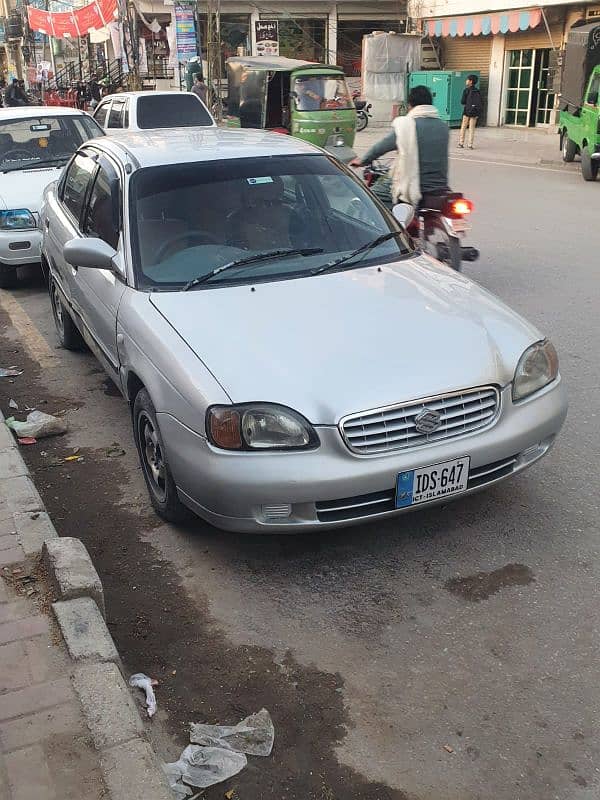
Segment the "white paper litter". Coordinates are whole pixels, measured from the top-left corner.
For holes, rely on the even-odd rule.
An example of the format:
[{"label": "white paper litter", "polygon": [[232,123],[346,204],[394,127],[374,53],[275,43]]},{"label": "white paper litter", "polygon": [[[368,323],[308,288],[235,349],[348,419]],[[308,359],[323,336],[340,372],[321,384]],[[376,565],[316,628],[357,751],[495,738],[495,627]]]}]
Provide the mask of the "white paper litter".
[{"label": "white paper litter", "polygon": [[156,713],[157,708],[157,704],[151,678],[142,673],[133,674],[129,679],[129,686],[142,689],[146,695],[146,706],[148,716],[151,717]]}]

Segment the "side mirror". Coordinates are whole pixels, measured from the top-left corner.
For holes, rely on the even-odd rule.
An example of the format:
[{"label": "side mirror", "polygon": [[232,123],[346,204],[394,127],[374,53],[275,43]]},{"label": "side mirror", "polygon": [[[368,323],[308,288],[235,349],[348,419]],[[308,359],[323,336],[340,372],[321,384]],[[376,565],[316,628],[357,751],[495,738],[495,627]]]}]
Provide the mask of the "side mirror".
[{"label": "side mirror", "polygon": [[405,228],[410,224],[414,216],[414,208],[412,205],[405,203],[398,203],[392,209],[392,213],[395,219]]},{"label": "side mirror", "polygon": [[103,269],[113,271],[115,268],[113,260],[117,253],[112,247],[102,240],[98,238],[84,238],[80,239],[73,239],[65,244],[63,250],[63,256],[68,263],[75,267],[82,268]]},{"label": "side mirror", "polygon": [[599,93],[596,91],[592,92],[590,92],[587,99],[588,104],[596,106],[598,105],[598,99]]}]

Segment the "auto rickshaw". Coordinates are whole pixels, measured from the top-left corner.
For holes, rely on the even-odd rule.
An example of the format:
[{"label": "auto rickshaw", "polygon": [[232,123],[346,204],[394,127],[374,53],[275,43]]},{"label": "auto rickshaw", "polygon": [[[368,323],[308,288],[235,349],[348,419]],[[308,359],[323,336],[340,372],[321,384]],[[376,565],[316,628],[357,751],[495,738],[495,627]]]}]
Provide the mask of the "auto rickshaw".
[{"label": "auto rickshaw", "polygon": [[287,133],[326,149],[342,162],[347,162],[356,157],[353,148],[356,128],[356,111],[342,68],[280,57],[260,56],[256,57],[232,57],[227,60],[227,70],[229,91],[228,98],[227,124],[231,127],[264,129]]}]

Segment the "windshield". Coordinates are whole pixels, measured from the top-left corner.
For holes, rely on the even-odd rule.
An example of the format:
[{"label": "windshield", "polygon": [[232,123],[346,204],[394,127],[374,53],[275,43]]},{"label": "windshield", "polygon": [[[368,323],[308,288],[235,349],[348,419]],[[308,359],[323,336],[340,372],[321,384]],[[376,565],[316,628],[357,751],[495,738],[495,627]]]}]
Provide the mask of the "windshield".
[{"label": "windshield", "polygon": [[147,95],[139,98],[137,108],[137,125],[141,130],[178,127],[211,126],[213,121],[209,113],[196,94],[173,93],[168,95]]},{"label": "windshield", "polygon": [[317,75],[296,77],[293,81],[292,90],[296,93],[295,100],[297,110],[302,111],[335,110],[353,109],[354,105],[344,77]]},{"label": "windshield", "polygon": [[[398,230],[398,226],[361,183],[340,169],[333,160],[323,154],[279,157],[237,159],[146,168],[134,173],[130,185],[130,213],[133,251],[139,286],[159,288],[181,288],[189,282],[231,262],[274,251],[300,250],[222,271],[202,284],[204,289],[232,282],[266,280],[309,273],[327,263],[350,253],[385,233]],[[341,265],[339,270],[394,260],[410,251],[409,239],[403,234]]]},{"label": "windshield", "polygon": [[93,119],[86,115],[60,116],[33,116],[10,120],[5,118],[0,121],[0,170],[10,170],[34,167],[38,161],[46,165],[54,163],[63,163],[70,158],[80,145],[89,139],[104,135],[102,130]]}]

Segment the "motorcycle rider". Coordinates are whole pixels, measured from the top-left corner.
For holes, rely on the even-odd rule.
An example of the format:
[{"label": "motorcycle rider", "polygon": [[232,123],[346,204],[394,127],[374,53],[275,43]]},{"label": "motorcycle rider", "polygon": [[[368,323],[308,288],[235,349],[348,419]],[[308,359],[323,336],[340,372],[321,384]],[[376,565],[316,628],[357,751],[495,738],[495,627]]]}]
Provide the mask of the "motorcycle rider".
[{"label": "motorcycle rider", "polygon": [[442,120],[433,104],[430,90],[424,86],[417,86],[410,90],[408,98],[408,112],[405,116],[396,118],[392,124],[392,131],[382,140],[369,150],[362,159],[357,158],[350,162],[350,166],[362,166],[381,156],[386,152],[397,151],[397,156],[389,175],[381,178],[373,185],[373,191],[390,207],[396,202],[406,202],[418,208],[424,195],[438,194],[448,190],[448,154],[449,132],[447,124]]}]

